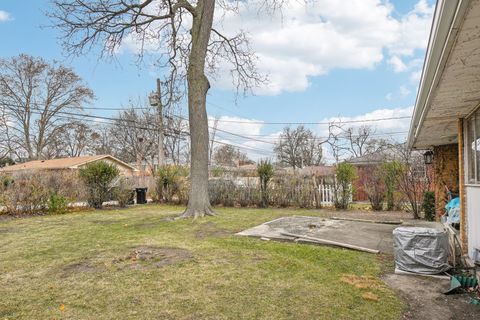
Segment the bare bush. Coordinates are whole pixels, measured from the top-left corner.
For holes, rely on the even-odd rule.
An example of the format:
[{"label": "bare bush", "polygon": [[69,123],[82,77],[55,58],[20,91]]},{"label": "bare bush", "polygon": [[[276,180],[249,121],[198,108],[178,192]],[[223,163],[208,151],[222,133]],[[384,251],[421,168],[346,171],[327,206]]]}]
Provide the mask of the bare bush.
[{"label": "bare bush", "polygon": [[4,175],[1,179],[0,189],[1,193],[0,200],[0,205],[5,207],[8,214],[35,214],[51,212],[58,213],[63,213],[65,210],[65,204],[67,201],[81,198],[84,194],[82,186],[79,188],[75,173],[67,171],[61,172],[35,171],[37,172],[19,172],[12,175]]},{"label": "bare bush", "polygon": [[385,177],[384,172],[382,165],[371,165],[364,169],[366,171],[364,175],[364,189],[367,195],[371,205],[373,211],[379,211],[383,210],[383,206],[386,195]]}]

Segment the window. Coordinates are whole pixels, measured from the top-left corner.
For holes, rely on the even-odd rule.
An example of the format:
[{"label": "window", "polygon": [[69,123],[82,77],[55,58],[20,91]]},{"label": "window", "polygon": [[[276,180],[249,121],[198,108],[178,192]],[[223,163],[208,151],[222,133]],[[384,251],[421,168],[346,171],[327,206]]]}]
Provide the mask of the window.
[{"label": "window", "polygon": [[465,132],[466,136],[465,141],[466,156],[467,166],[467,179],[469,184],[480,184],[480,110],[475,112],[472,116],[466,119],[466,128]]}]

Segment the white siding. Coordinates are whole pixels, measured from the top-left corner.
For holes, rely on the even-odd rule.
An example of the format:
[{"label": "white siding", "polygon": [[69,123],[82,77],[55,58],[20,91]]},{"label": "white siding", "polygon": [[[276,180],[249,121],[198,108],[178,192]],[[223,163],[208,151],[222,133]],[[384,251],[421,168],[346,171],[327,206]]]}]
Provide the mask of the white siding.
[{"label": "white siding", "polygon": [[466,186],[466,212],[467,224],[468,248],[468,253],[471,258],[475,257],[474,256],[474,247],[480,248],[480,185],[478,186]]}]

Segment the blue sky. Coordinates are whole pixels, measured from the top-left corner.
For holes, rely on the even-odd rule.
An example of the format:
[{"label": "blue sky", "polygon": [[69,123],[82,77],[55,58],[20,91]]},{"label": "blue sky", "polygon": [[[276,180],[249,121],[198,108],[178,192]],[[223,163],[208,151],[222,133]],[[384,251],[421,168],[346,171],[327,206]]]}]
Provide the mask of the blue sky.
[{"label": "blue sky", "polygon": [[[220,81],[214,82],[208,97],[208,110],[210,115],[230,119],[275,122],[322,122],[339,116],[345,119],[366,119],[374,117],[408,115],[414,103],[434,6],[434,1],[418,0],[398,0],[389,2],[378,0],[348,0],[342,1],[320,0],[319,4],[305,9],[294,3],[281,23],[272,16],[265,22],[245,9],[224,28],[227,33],[236,28],[245,28],[251,33],[253,46],[260,56],[260,70],[271,75],[272,83],[255,90],[255,95],[235,100],[235,94],[220,70]],[[43,27],[50,24],[44,13],[51,6],[47,0],[0,0],[0,57],[5,58],[23,53],[51,60],[56,59],[73,68],[88,84],[94,91],[97,98],[92,106],[113,108],[126,105],[129,99],[144,96],[155,87],[156,70],[148,65],[137,66],[133,50],[124,50],[116,56],[117,61],[99,60],[95,52],[83,57],[68,58],[64,56],[58,39],[60,35],[57,30]],[[273,125],[226,123],[220,127],[242,134],[269,135],[273,139],[282,127]],[[379,132],[407,131],[408,122],[391,121],[378,127]],[[262,147],[258,142],[220,137],[224,140],[248,146]],[[101,110],[90,112],[94,114],[114,116],[114,112]],[[311,125],[320,134],[324,131],[322,127]]]}]

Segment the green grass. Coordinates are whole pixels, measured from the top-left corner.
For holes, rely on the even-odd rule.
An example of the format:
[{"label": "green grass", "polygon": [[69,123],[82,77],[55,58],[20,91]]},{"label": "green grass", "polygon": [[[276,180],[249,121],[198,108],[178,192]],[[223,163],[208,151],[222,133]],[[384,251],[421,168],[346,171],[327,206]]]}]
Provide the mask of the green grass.
[{"label": "green grass", "polygon": [[[380,260],[369,254],[325,247],[276,242],[233,236],[234,233],[278,217],[296,214],[311,215],[322,215],[322,211],[265,209],[217,209],[218,216],[191,221],[187,220],[170,221],[164,218],[180,213],[182,208],[169,206],[147,205],[125,210],[90,211],[57,216],[48,216],[0,220],[0,319],[303,319],[399,319],[403,309],[402,303],[378,278],[382,269]],[[129,258],[134,248],[143,246],[153,247],[171,253],[148,261],[136,261]],[[346,275],[371,276],[368,286],[359,288],[341,279]],[[378,297],[378,301],[367,300],[361,296],[368,292]],[[163,262],[160,267],[152,264],[158,261]]]}]

